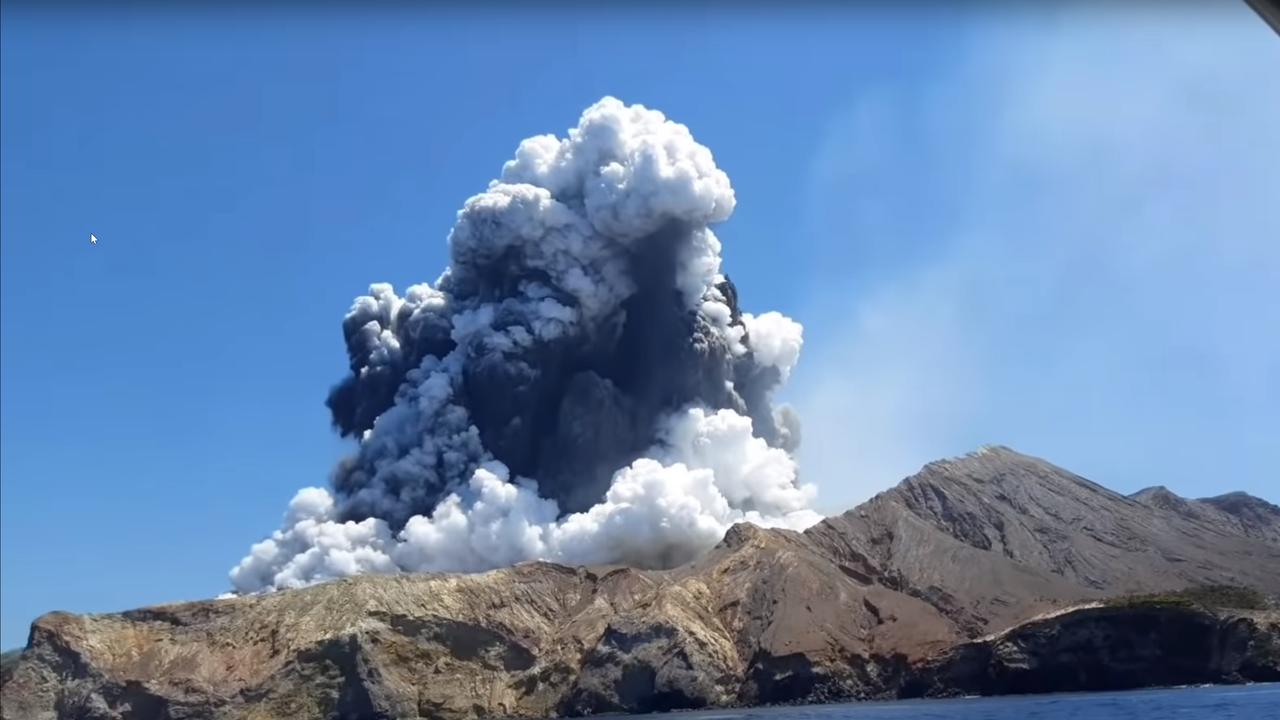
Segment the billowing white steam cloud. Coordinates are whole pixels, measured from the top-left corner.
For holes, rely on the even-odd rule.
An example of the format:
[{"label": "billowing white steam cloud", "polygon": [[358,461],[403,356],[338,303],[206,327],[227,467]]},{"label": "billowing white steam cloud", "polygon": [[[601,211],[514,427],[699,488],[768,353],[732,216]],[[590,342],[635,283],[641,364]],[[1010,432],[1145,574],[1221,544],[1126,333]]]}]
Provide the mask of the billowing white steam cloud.
[{"label": "billowing white steam cloud", "polygon": [[466,201],[449,239],[451,265],[434,284],[409,287],[402,298],[383,283],[355,301],[343,323],[353,372],[329,394],[335,427],[359,440],[357,453],[334,470],[333,491],[307,487],[294,496],[280,530],[256,545],[230,574],[240,593],[295,586],[357,573],[435,570],[477,571],[537,558],[572,564],[617,563],[665,568],[690,560],[715,544],[735,521],[800,529],[815,522],[812,486],[799,484],[791,452],[800,438],[795,414],[772,404],[771,396],[797,362],[802,343],[802,326],[778,313],[742,314],[734,287],[721,272],[720,243],[708,226],[727,219],[736,204],[729,180],[687,130],[655,111],[607,98],[587,109],[565,140],[542,135],[524,141],[488,190]]}]

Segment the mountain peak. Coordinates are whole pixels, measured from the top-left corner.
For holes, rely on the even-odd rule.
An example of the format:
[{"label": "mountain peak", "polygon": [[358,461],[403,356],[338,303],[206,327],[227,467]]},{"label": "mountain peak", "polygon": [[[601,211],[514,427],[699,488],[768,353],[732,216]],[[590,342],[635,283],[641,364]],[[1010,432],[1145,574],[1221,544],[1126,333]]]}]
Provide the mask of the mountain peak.
[{"label": "mountain peak", "polygon": [[1118,499],[1118,495],[1103,487],[1040,458],[1022,453],[1003,445],[983,445],[976,450],[960,456],[935,461],[927,464],[916,474],[907,478],[889,492],[911,492],[922,486],[929,486],[934,494],[952,494],[967,491],[1005,500],[1009,494],[1051,492],[1047,488],[1061,486],[1066,493],[1102,493]]},{"label": "mountain peak", "polygon": [[1211,507],[1235,520],[1244,534],[1252,537],[1265,538],[1280,543],[1280,508],[1264,499],[1238,491],[1195,501],[1199,504]]},{"label": "mountain peak", "polygon": [[936,460],[926,464],[925,467],[934,466],[944,466],[958,464],[967,464],[1000,461],[1006,462],[1024,460],[1036,460],[1007,446],[996,444],[984,444],[972,451],[956,456]]},{"label": "mountain peak", "polygon": [[1199,501],[1212,505],[1232,515],[1239,515],[1251,512],[1280,517],[1280,508],[1266,500],[1241,491],[1235,491],[1220,495],[1199,499]]},{"label": "mountain peak", "polygon": [[1130,500],[1153,509],[1174,514],[1197,523],[1202,527],[1210,527],[1218,531],[1280,542],[1280,508],[1263,499],[1239,491],[1208,498],[1191,499],[1180,496],[1163,486],[1152,486],[1138,491],[1128,496]]},{"label": "mountain peak", "polygon": [[1163,485],[1157,485],[1144,488],[1127,496],[1131,500],[1150,507],[1174,511],[1184,514],[1191,512],[1189,500],[1173,492]]},{"label": "mountain peak", "polygon": [[[1258,563],[1258,557],[1280,563],[1280,508],[1240,493],[1220,497],[1211,502],[1186,499],[1159,485],[1125,496],[1043,460],[1000,445],[989,445],[958,457],[933,462],[892,488],[808,534],[833,546],[848,548],[922,587],[946,587],[954,600],[970,599],[969,610],[989,626],[1033,606],[1035,597],[1073,597],[1083,600],[1102,592],[1120,592],[1152,587],[1176,589],[1195,584],[1240,584],[1280,589]],[[870,542],[839,542],[832,534],[874,539]],[[1189,536],[1203,539],[1188,545]]]}]

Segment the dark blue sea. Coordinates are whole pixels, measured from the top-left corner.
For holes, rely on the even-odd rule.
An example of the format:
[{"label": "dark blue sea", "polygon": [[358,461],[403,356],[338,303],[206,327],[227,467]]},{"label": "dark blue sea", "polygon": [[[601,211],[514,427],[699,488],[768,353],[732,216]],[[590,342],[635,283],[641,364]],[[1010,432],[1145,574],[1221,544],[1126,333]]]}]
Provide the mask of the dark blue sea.
[{"label": "dark blue sea", "polygon": [[660,717],[686,720],[1092,720],[1280,720],[1280,683],[1248,685],[1146,690],[1109,693],[1083,693],[942,700],[911,700],[797,707],[687,712],[629,717],[650,719]]}]

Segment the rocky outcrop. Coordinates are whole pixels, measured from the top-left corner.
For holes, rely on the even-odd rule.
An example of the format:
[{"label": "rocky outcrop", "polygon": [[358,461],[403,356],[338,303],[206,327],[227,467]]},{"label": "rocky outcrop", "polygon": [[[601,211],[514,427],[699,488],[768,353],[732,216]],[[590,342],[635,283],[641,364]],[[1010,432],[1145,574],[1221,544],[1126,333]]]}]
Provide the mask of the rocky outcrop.
[{"label": "rocky outcrop", "polygon": [[802,533],[738,525],[708,555],[674,570],[658,572],[616,567],[572,568],[537,562],[477,575],[427,574],[352,578],[294,591],[156,607],[105,616],[52,613],[37,620],[20,659],[5,667],[2,712],[5,720],[33,718],[426,718],[537,717],[942,693],[1067,689],[1061,670],[1075,658],[1086,668],[1076,687],[1126,686],[1189,677],[1226,681],[1267,677],[1275,668],[1276,620],[1263,609],[1232,616],[1188,609],[1081,608],[1047,618],[1043,615],[1111,595],[1210,584],[1245,585],[1280,594],[1280,547],[1263,501],[1191,501],[1194,510],[1146,497],[1126,498],[1040,460],[995,447],[960,459],[933,463],[892,490]]},{"label": "rocky outcrop", "polygon": [[[41,617],[3,695],[4,718],[401,718],[540,717],[868,695],[882,690],[874,664],[885,638],[899,637],[917,660],[955,640],[954,627],[923,602],[876,586],[865,586],[833,569],[800,535],[740,525],[714,551],[693,565],[660,573],[621,568],[572,569],[538,562],[478,575],[370,576],[332,582],[297,591],[150,608],[121,614],[84,616],[54,613]],[[869,608],[887,608],[877,621]]]},{"label": "rocky outcrop", "polygon": [[901,697],[1118,690],[1145,687],[1209,683],[1280,682],[1280,613],[1272,611],[1218,610],[1183,604],[1153,604],[1086,606],[1024,623],[993,636],[961,644],[917,668],[898,693]]},{"label": "rocky outcrop", "polygon": [[1280,508],[1266,501],[1241,492],[1234,492],[1212,497],[1193,500],[1179,497],[1161,485],[1142,490],[1130,496],[1134,500],[1172,512],[1202,524],[1207,524],[1229,534],[1237,534],[1280,543]]}]

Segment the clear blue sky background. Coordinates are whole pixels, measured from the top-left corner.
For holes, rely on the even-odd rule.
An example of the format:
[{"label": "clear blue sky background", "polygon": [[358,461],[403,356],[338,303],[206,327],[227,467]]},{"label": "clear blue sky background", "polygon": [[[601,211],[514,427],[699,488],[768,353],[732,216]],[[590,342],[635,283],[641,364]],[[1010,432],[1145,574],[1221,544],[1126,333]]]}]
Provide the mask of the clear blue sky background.
[{"label": "clear blue sky background", "polygon": [[1005,4],[964,14],[918,6],[895,13],[869,9],[593,11],[568,5],[534,14],[496,6],[471,14],[227,9],[31,10],[4,4],[2,61],[2,392],[1,645],[22,644],[29,621],[46,610],[101,611],[212,595],[227,589],[226,570],[277,521],[296,488],[322,483],[344,447],[329,431],[323,395],[346,369],[338,321],[369,281],[415,282],[435,278],[446,260],[445,237],[460,203],[494,176],[522,137],[570,127],[583,107],[607,93],[659,108],[690,127],[734,180],[740,208],[718,234],[748,310],[780,309],[806,324],[806,349],[789,394],[806,421],[802,467],[829,512],[850,506],[933,459],[997,441],[1042,456],[1124,492],[1159,483],[1195,497],[1239,488],[1280,501],[1280,167],[1280,42],[1242,3],[1070,9],[1014,14]]}]

